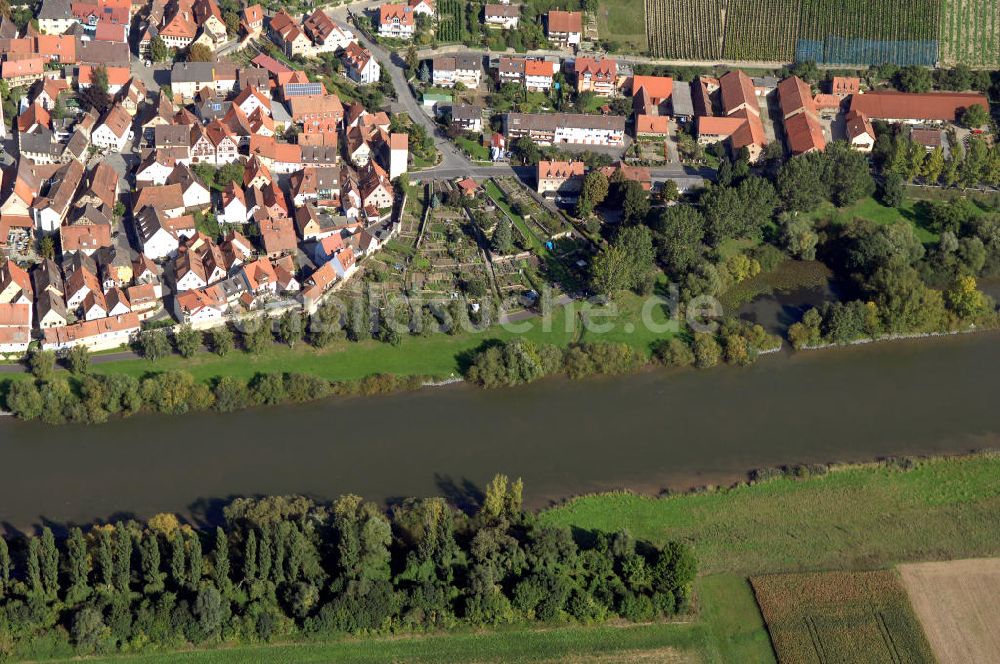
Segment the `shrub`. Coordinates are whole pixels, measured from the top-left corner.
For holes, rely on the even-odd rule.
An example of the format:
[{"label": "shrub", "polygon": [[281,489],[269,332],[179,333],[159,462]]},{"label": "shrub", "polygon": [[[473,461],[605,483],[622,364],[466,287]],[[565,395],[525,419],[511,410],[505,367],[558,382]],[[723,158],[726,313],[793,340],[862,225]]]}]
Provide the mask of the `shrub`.
[{"label": "shrub", "polygon": [[191,411],[208,409],[213,404],[214,396],[207,385],[196,381],[190,373],[178,371],[171,371],[154,375],[144,379],[139,387],[144,403],[157,412],[172,414],[181,414]]},{"label": "shrub", "polygon": [[155,329],[141,332],[138,334],[135,342],[135,349],[138,354],[144,358],[152,362],[168,355],[170,351],[170,342],[164,329]]},{"label": "shrub", "polygon": [[653,352],[654,358],[660,363],[666,366],[684,367],[691,366],[695,360],[694,354],[689,344],[679,337],[674,337],[669,339],[659,341],[654,345]]},{"label": "shrub", "polygon": [[225,356],[234,348],[234,338],[232,332],[226,324],[220,327],[213,329],[210,333],[210,341],[213,352],[220,356]]},{"label": "shrub", "polygon": [[698,368],[709,368],[717,365],[720,360],[722,353],[721,348],[714,335],[707,333],[696,333],[693,346],[695,359],[695,363]]},{"label": "shrub", "polygon": [[250,392],[254,400],[257,404],[268,405],[274,405],[279,403],[284,400],[285,396],[284,382],[281,374],[257,374],[250,383]]},{"label": "shrub", "polygon": [[10,381],[6,401],[6,408],[20,418],[26,420],[32,420],[41,416],[44,405],[41,394],[33,381],[25,380]]},{"label": "shrub", "polygon": [[31,373],[39,380],[46,381],[51,379],[55,371],[56,357],[54,352],[35,349],[28,355],[28,363]]},{"label": "shrub", "polygon": [[80,375],[85,374],[89,371],[90,361],[89,349],[83,345],[70,348],[66,356],[67,368],[74,374]]},{"label": "shrub", "polygon": [[178,328],[174,335],[174,344],[177,351],[182,357],[189,358],[193,356],[202,345],[202,334],[194,329],[189,325],[185,324]]},{"label": "shrub", "polygon": [[248,407],[252,403],[249,391],[245,382],[231,376],[223,376],[217,381],[213,390],[215,398],[215,409],[221,412],[230,412]]},{"label": "shrub", "polygon": [[329,395],[331,391],[331,386],[329,382],[319,377],[297,373],[293,373],[285,376],[284,386],[286,397],[290,400],[298,402],[304,402],[319,399]]},{"label": "shrub", "polygon": [[591,375],[616,375],[632,371],[638,363],[638,359],[631,347],[623,343],[597,342],[589,343],[575,344],[569,347],[564,355],[564,369],[570,378],[576,379]]},{"label": "shrub", "polygon": [[488,388],[529,383],[546,376],[546,368],[537,346],[532,342],[522,339],[516,339],[498,345],[490,346],[477,354],[467,372],[467,377],[471,381]]}]

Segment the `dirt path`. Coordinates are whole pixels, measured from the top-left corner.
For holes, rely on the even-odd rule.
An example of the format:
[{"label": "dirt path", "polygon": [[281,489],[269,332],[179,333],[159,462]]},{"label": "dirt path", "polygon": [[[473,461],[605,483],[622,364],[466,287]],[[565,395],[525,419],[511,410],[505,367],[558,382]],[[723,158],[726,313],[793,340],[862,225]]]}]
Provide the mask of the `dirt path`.
[{"label": "dirt path", "polygon": [[934,653],[941,664],[991,664],[997,661],[1000,650],[1000,558],[912,564],[898,566],[904,585]]}]

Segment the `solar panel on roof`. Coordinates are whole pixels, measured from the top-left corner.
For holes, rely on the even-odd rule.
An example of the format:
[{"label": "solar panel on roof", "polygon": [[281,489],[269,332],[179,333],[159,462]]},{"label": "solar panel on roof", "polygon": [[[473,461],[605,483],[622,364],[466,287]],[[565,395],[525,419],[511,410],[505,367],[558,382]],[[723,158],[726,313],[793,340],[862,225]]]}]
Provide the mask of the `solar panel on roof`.
[{"label": "solar panel on roof", "polygon": [[293,83],[285,85],[285,96],[293,96],[318,95],[323,93],[323,84],[318,82],[311,82],[309,83]]}]

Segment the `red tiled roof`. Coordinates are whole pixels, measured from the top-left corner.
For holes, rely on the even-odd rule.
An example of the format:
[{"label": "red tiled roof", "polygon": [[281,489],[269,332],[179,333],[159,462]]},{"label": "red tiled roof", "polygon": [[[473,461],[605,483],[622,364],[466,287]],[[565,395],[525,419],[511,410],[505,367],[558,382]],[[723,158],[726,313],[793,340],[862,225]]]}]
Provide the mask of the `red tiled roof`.
[{"label": "red tiled roof", "polygon": [[35,39],[35,49],[38,54],[52,58],[56,58],[63,63],[71,63],[76,61],[76,38],[68,35],[38,35]]},{"label": "red tiled roof", "polygon": [[743,71],[736,70],[728,72],[718,79],[721,90],[721,97],[723,110],[726,115],[732,115],[741,105],[745,104],[753,111],[759,114],[760,110],[751,79]]},{"label": "red tiled roof", "polygon": [[553,75],[553,65],[549,61],[528,59],[524,61],[524,70],[525,76],[540,77],[547,77],[551,78]]},{"label": "red tiled roof", "polygon": [[957,93],[949,92],[927,93],[907,93],[892,91],[881,91],[852,95],[850,109],[863,113],[870,118],[892,120],[905,119],[956,122],[961,111],[978,104],[988,111],[989,107],[986,96],[978,93]]},{"label": "red tiled roof", "polygon": [[539,161],[537,167],[537,176],[539,180],[543,179],[558,178],[568,178],[574,176],[581,176],[584,174],[585,164],[579,161]]},{"label": "red tiled roof", "polygon": [[16,60],[5,60],[0,69],[0,73],[4,79],[30,75],[36,75],[41,76],[44,72],[44,67],[46,59],[41,57],[32,57]]},{"label": "red tiled roof", "polygon": [[582,12],[572,12],[553,10],[548,12],[547,17],[548,32],[565,33],[578,33],[582,32]]},{"label": "red tiled roof", "polygon": [[672,94],[673,82],[672,78],[668,77],[652,76],[633,76],[632,83],[632,90],[633,96],[638,95],[640,90],[644,90],[652,103],[657,104],[669,98]]},{"label": "red tiled roof", "polygon": [[793,155],[801,154],[815,150],[822,151],[826,147],[826,142],[819,124],[814,115],[807,113],[799,113],[784,121],[784,127],[788,148]]},{"label": "red tiled roof", "polygon": [[379,7],[378,15],[380,25],[387,25],[392,23],[398,18],[400,25],[413,25],[414,21],[413,12],[408,6],[400,4],[384,4]]},{"label": "red tiled roof", "polygon": [[848,137],[851,140],[863,135],[867,135],[874,139],[875,133],[872,125],[869,119],[864,114],[852,110],[846,116],[846,129]]},{"label": "red tiled roof", "polygon": [[757,114],[744,110],[740,110],[733,114],[733,117],[742,117],[747,121],[735,131],[731,137],[733,149],[738,151],[744,147],[752,145],[762,146],[766,145],[767,141],[762,121]]},{"label": "red tiled roof", "polygon": [[[109,86],[122,86],[128,83],[131,77],[131,73],[129,67],[118,67],[113,66],[106,67],[108,82]],[[80,65],[78,68],[78,84],[91,85],[94,67],[90,65]]]},{"label": "red tiled roof", "polygon": [[294,71],[269,55],[261,54],[254,58],[251,62],[256,66],[266,69],[272,74],[276,75],[280,73],[285,73]]},{"label": "red tiled roof", "polygon": [[803,108],[807,113],[815,113],[816,111],[810,88],[803,80],[796,76],[792,76],[781,81],[777,87],[782,115],[784,117]]},{"label": "red tiled roof", "polygon": [[113,23],[108,21],[100,20],[98,22],[94,37],[95,40],[102,41],[114,41],[123,42],[127,41],[126,30],[126,25],[119,23]]},{"label": "red tiled roof", "polygon": [[[643,134],[661,134],[665,135],[669,133],[669,118],[665,116],[657,116],[641,114],[636,116],[636,132]],[[701,117],[699,120],[706,119]]]},{"label": "red tiled roof", "polygon": [[102,247],[111,246],[112,242],[111,235],[111,225],[103,224],[76,224],[60,227],[59,232],[63,251],[94,251]]},{"label": "red tiled roof", "polygon": [[106,333],[121,332],[133,329],[138,330],[140,326],[137,315],[133,313],[117,316],[82,322],[60,327],[44,329],[44,345],[62,344],[84,339]]},{"label": "red tiled roof", "polygon": [[588,74],[594,77],[614,80],[617,75],[617,64],[616,60],[608,58],[595,59],[588,57],[578,57],[574,63],[574,70],[577,76]]},{"label": "red tiled roof", "polygon": [[821,93],[814,96],[814,104],[817,110],[829,109],[833,110],[839,108],[841,103],[841,98],[833,94],[825,94]]},{"label": "red tiled roof", "polygon": [[845,95],[856,94],[860,92],[860,79],[856,77],[835,77],[832,79],[831,93],[835,95]]},{"label": "red tiled roof", "polygon": [[702,116],[697,119],[698,135],[726,136],[731,136],[744,123],[744,119],[739,117],[724,117]]}]

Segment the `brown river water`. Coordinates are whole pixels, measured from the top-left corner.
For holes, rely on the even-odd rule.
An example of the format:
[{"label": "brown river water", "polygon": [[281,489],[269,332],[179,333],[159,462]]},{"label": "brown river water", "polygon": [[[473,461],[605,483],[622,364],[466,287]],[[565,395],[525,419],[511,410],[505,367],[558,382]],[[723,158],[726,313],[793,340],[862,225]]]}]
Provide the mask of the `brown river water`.
[{"label": "brown river water", "polygon": [[496,471],[524,478],[526,503],[536,508],[576,494],[622,488],[650,492],[741,480],[752,468],[795,463],[868,460],[891,455],[951,454],[1000,445],[1000,333],[984,333],[766,356],[751,368],[646,372],[638,375],[573,382],[557,378],[518,388],[488,392],[460,384],[383,397],[339,399],[229,414],[199,413],[178,417],[142,416],[93,427],[52,427],[0,417],[0,527],[22,528],[42,523],[67,524],[172,511],[198,522],[217,522],[223,502],[240,495],[300,493],[326,500],[351,491],[380,502],[411,495],[447,495],[459,502],[470,501]]}]

